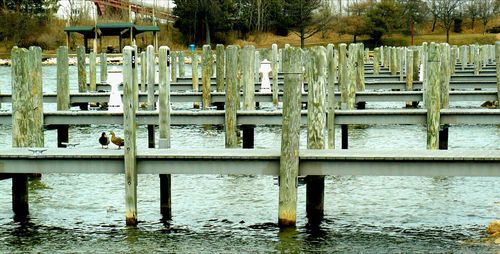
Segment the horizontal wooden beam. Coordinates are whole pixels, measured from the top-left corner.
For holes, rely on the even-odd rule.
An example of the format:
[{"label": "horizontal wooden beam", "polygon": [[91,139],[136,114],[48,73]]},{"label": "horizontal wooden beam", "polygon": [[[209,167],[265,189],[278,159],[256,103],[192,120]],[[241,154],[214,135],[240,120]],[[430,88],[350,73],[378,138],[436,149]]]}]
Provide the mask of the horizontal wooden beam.
[{"label": "horizontal wooden beam", "polygon": [[[423,150],[305,150],[299,150],[300,164],[300,175],[374,175],[399,176],[500,176],[500,150],[439,150],[435,151]],[[146,149],[137,151],[137,165],[139,174],[234,174],[257,175],[278,175],[280,153],[278,149]],[[0,149],[0,173],[90,173],[94,174],[107,173],[123,173],[123,150],[111,149],[49,149],[41,154],[35,155],[26,148]]]}]

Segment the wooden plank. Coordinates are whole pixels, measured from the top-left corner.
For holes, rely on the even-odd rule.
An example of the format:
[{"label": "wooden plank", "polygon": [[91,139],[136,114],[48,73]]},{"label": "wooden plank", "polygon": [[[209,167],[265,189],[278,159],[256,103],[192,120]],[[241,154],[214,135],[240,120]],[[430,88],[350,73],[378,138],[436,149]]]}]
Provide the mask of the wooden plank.
[{"label": "wooden plank", "polygon": [[283,121],[281,146],[279,178],[279,202],[278,223],[280,227],[296,226],[297,188],[297,180],[299,168],[299,151],[300,129],[300,100],[302,80],[302,52],[301,48],[287,47],[284,52],[283,70],[286,73],[285,78],[283,112]]}]

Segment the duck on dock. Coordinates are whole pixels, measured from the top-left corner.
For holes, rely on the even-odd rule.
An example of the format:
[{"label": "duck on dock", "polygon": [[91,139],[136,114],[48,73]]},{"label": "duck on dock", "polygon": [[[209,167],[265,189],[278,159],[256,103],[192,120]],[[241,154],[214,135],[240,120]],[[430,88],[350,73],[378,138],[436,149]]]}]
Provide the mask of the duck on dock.
[{"label": "duck on dock", "polygon": [[121,146],[124,146],[124,139],[117,136],[116,136],[114,132],[112,130],[111,135],[112,135],[111,140],[112,143],[118,146],[118,148],[119,150]]},{"label": "duck on dock", "polygon": [[498,104],[498,101],[486,101],[480,105],[482,106],[480,107],[491,109],[496,109]]},{"label": "duck on dock", "polygon": [[109,138],[108,137],[105,132],[102,132],[100,139],[99,137],[99,142],[101,145],[103,149],[107,149],[110,142]]}]

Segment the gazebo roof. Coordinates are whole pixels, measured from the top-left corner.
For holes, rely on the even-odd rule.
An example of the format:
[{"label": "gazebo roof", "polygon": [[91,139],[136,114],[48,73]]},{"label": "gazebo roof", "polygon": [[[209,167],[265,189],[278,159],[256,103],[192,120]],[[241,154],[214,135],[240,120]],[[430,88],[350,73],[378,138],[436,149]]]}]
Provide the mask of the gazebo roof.
[{"label": "gazebo roof", "polygon": [[97,32],[99,37],[106,36],[117,36],[126,37],[130,36],[130,31],[132,31],[134,36],[146,32],[159,32],[160,30],[159,26],[142,26],[136,25],[130,22],[117,22],[115,23],[99,23],[95,26],[69,26],[64,28],[64,31],[69,33],[74,32],[79,33],[87,37],[95,37],[95,30],[97,27]]}]

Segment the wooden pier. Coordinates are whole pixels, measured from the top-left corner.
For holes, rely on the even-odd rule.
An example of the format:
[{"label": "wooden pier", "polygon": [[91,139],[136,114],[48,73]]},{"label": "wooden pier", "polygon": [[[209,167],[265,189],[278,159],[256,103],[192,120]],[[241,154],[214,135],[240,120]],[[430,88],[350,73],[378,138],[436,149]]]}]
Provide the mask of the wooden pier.
[{"label": "wooden pier", "polygon": [[[276,46],[261,55],[252,47],[239,48],[235,46],[228,46],[223,58],[224,47],[217,46],[218,63],[224,62],[226,68],[217,67],[215,72],[225,78],[213,77],[211,47],[203,46],[201,88],[199,92],[197,72],[193,72],[193,77],[182,77],[184,70],[176,66],[184,54],[165,47],[159,49],[159,80],[155,80],[154,49],[150,47],[148,53],[141,55],[143,72],[142,83],[138,84],[138,54],[133,47],[124,47],[122,98],[124,112],[69,110],[72,104],[87,106],[91,102],[109,102],[110,92],[86,92],[105,89],[108,84],[98,84],[92,78],[90,88],[85,85],[85,68],[79,65],[78,93],[69,93],[67,61],[58,62],[58,92],[42,94],[40,72],[41,52],[39,48],[13,49],[12,94],[0,94],[0,103],[12,103],[12,110],[3,108],[0,112],[0,124],[12,124],[13,148],[0,149],[0,179],[13,178],[13,208],[16,220],[25,218],[29,212],[27,182],[27,174],[74,173],[125,174],[125,220],[127,225],[137,225],[139,216],[137,209],[137,178],[139,174],[156,174],[160,176],[160,211],[165,219],[171,219],[171,174],[225,174],[270,175],[279,177],[279,201],[278,222],[281,227],[295,226],[296,220],[297,198],[297,180],[299,176],[305,176],[307,187],[307,212],[309,221],[316,224],[323,217],[324,175],[448,176],[500,176],[500,150],[447,150],[448,130],[455,124],[500,124],[500,109],[462,108],[449,108],[449,102],[462,101],[498,101],[500,94],[499,70],[500,42],[495,45],[496,53],[482,59],[471,59],[464,65],[457,53],[453,61],[442,56],[450,47],[446,44],[439,45],[432,43],[419,48],[397,49],[412,54],[408,61],[386,57],[397,57],[396,49],[378,48],[373,63],[365,64],[363,45],[342,45],[336,50],[334,46],[312,48],[305,53],[302,49],[286,46],[280,57]],[[415,124],[427,126],[427,150],[393,150],[369,151],[348,149],[348,126],[354,124]],[[124,150],[45,148],[43,140],[43,126],[55,126],[58,130],[58,147],[68,142],[68,126],[89,124],[118,124],[124,127]],[[170,129],[171,125],[225,125],[225,149],[170,149]],[[243,128],[243,148],[253,148],[254,129],[255,125],[276,125],[282,128],[281,149],[240,149],[237,141],[237,127]],[[262,83],[255,82],[254,58],[271,59],[273,81],[270,92],[258,92]],[[148,125],[149,149],[137,149],[136,125]],[[366,102],[401,102],[401,109],[365,109]],[[307,149],[299,149],[300,126],[307,126]],[[196,109],[171,110],[170,104],[179,102],[192,104]],[[335,128],[340,124],[342,149],[334,148]],[[256,105],[265,101],[275,106],[269,110],[256,110]],[[43,103],[57,103],[57,111],[43,111]],[[419,81],[414,72],[422,65],[423,81]],[[67,59],[67,49],[63,47],[57,53],[60,58]],[[159,125],[160,139],[156,144],[154,132],[155,125]],[[402,108],[420,101],[423,108]],[[240,51],[245,57],[246,65],[238,65]],[[85,50],[78,49],[79,62],[85,58]],[[423,62],[414,65],[414,52],[416,57]],[[140,104],[146,105],[147,110],[137,110]],[[491,45],[483,47],[491,53]],[[93,61],[90,68],[97,68]],[[306,103],[307,110],[300,109]],[[283,109],[277,107],[280,101]]]}]

